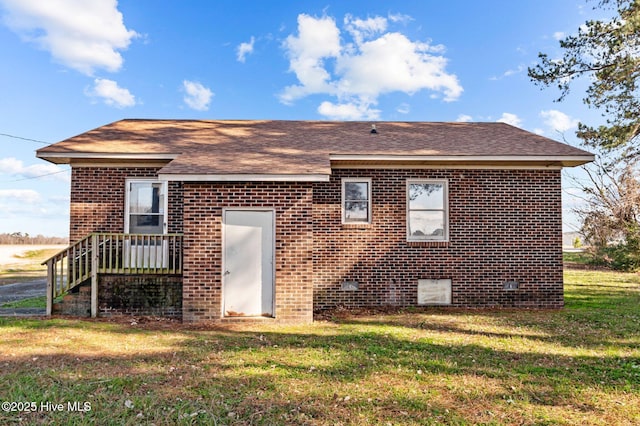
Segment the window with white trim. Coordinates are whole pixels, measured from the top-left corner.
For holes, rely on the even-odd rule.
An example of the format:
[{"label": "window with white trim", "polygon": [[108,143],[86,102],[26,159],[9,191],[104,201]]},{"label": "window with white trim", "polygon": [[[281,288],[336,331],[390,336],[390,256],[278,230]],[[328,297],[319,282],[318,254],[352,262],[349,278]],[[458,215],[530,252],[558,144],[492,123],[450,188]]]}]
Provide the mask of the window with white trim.
[{"label": "window with white trim", "polygon": [[142,180],[126,180],[127,187],[125,229],[126,233],[139,234],[161,234],[166,233],[167,187],[166,182],[162,181]]},{"label": "window with white trim", "polygon": [[363,224],[371,223],[371,213],[372,209],[371,202],[371,178],[342,178],[342,223],[365,223]]},{"label": "window with white trim", "polygon": [[448,241],[448,182],[445,180],[407,180],[407,241]]}]

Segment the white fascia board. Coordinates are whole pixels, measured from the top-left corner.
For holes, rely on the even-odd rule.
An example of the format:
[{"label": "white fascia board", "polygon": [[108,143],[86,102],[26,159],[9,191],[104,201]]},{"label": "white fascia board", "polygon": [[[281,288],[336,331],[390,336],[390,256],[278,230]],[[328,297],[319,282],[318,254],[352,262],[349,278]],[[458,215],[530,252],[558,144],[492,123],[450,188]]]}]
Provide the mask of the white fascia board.
[{"label": "white fascia board", "polygon": [[89,159],[100,160],[104,159],[111,160],[172,160],[178,157],[180,154],[166,153],[65,153],[61,152],[52,153],[47,152],[43,153],[37,153],[36,157],[47,160],[51,159],[84,160],[91,160]]},{"label": "white fascia board", "polygon": [[[436,165],[440,168],[455,164],[459,168],[466,163],[469,167],[490,168],[494,167],[507,168],[522,168],[525,164],[529,168],[573,167],[594,161],[595,157],[591,155],[561,156],[557,155],[551,156],[426,156],[422,155],[416,156],[400,155],[396,156],[390,155],[362,155],[337,154],[329,156],[333,163],[331,168],[341,168],[340,162],[351,163],[364,162],[371,162],[386,163],[386,168],[393,168],[402,163],[421,163],[420,167],[427,168]],[[491,163],[495,164],[489,167]]]},{"label": "white fascia board", "polygon": [[265,181],[276,182],[326,182],[330,180],[329,175],[320,174],[318,175],[286,175],[264,174],[174,174],[160,173],[158,176],[160,180],[174,181],[220,182],[240,181],[251,182]]},{"label": "white fascia board", "polygon": [[446,156],[406,155],[390,155],[330,154],[330,160],[335,161],[387,161],[391,162],[400,161],[418,161],[445,162],[462,161],[466,162],[483,161],[497,161],[506,162],[510,161],[517,162],[557,162],[592,161],[596,158],[592,155],[576,156],[467,156]]}]

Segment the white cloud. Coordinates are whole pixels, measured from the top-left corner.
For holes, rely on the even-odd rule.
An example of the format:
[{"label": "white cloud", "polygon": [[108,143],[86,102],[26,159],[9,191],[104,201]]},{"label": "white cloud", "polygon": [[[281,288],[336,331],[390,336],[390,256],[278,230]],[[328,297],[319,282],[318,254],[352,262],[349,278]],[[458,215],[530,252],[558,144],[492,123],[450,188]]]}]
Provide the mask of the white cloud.
[{"label": "white cloud", "polygon": [[107,79],[98,78],[94,80],[94,87],[90,90],[84,92],[89,96],[101,98],[105,104],[119,108],[130,107],[136,105],[136,99],[127,89],[119,87],[117,82]]},{"label": "white cloud", "polygon": [[507,77],[513,75],[518,74],[523,72],[525,68],[523,65],[519,65],[516,69],[510,69],[504,72],[503,76]]},{"label": "white cloud", "polygon": [[408,114],[411,110],[411,109],[410,105],[406,103],[401,103],[396,109],[397,112],[403,114]]},{"label": "white cloud", "polygon": [[446,72],[447,59],[439,54],[445,49],[440,45],[432,45],[428,42],[414,42],[399,32],[388,32],[388,19],[381,17],[368,18],[364,20],[347,15],[344,20],[345,31],[352,39],[351,43],[341,41],[341,33],[332,17],[315,18],[301,13],[298,17],[298,34],[288,36],[283,45],[290,62],[290,71],[295,74],[299,84],[286,87],[279,97],[282,103],[289,104],[308,95],[321,94],[337,97],[338,103],[323,102],[318,111],[332,118],[339,118],[342,110],[344,119],[356,119],[379,115],[379,110],[367,110],[371,106],[376,106],[379,95],[399,91],[410,95],[425,89],[437,93],[446,101],[456,100],[463,90],[456,76]]},{"label": "white cloud", "polygon": [[183,83],[183,88],[186,93],[184,97],[184,102],[191,108],[195,110],[202,111],[208,110],[211,99],[214,94],[210,89],[205,87],[199,82],[184,80]]},{"label": "white cloud", "polygon": [[29,189],[0,189],[0,206],[7,202],[11,204],[14,203],[35,204],[41,202],[41,196],[37,191]]},{"label": "white cloud", "polygon": [[244,63],[247,55],[253,53],[254,48],[255,38],[252,36],[249,42],[244,42],[239,45],[237,49],[237,60],[240,62]]},{"label": "white cloud", "polygon": [[429,44],[412,42],[400,33],[388,33],[376,39],[359,45],[359,53],[352,55],[345,55],[340,58],[337,65],[338,73],[342,76],[338,84],[340,92],[364,96],[376,97],[380,94],[399,91],[411,94],[423,89],[444,93],[444,101],[453,101],[461,95],[462,89],[455,76],[444,72],[447,60],[441,56],[433,56],[428,53],[430,48]]},{"label": "white cloud", "polygon": [[0,159],[0,173],[3,174],[13,175],[18,174],[24,169],[23,162],[13,157],[4,158]]},{"label": "white cloud", "polygon": [[365,38],[370,38],[380,33],[383,33],[387,28],[387,19],[382,17],[369,18],[365,20],[359,18],[355,18],[350,15],[346,15],[344,21],[346,30],[351,34],[357,44],[361,44]]},{"label": "white cloud", "polygon": [[102,69],[113,72],[117,71],[122,67],[123,59],[119,51],[126,49],[137,33],[125,27],[122,14],[117,8],[117,0],[0,0],[5,8],[4,23],[25,40],[33,43],[50,53],[55,61],[88,75],[92,75],[95,69]]},{"label": "white cloud", "polygon": [[543,118],[545,124],[555,131],[560,132],[564,132],[578,126],[579,121],[578,119],[574,119],[562,112],[557,110],[549,110],[545,111],[541,111],[539,116]]},{"label": "white cloud", "polygon": [[399,14],[389,14],[388,17],[391,22],[398,23],[403,23],[405,24],[410,22],[414,20],[411,16],[403,14],[397,13]]},{"label": "white cloud", "polygon": [[496,76],[490,77],[490,80],[495,81],[500,80],[503,78],[512,76],[518,74],[522,73],[525,69],[525,65],[517,65],[519,66],[514,69],[510,69],[506,70],[503,74],[498,77]]},{"label": "white cloud", "polygon": [[501,117],[497,120],[495,121],[505,123],[516,127],[520,127],[522,123],[522,121],[517,115],[510,113],[505,113],[507,112],[503,113]]},{"label": "white cloud", "polygon": [[295,73],[300,85],[286,87],[280,98],[283,103],[290,104],[295,100],[314,93],[334,93],[335,89],[327,82],[332,77],[324,68],[324,58],[335,58],[339,56],[341,49],[339,31],[333,19],[328,17],[317,19],[301,13],[298,17],[298,37],[289,34],[284,43],[290,62],[290,71]]},{"label": "white cloud", "polygon": [[473,118],[472,117],[472,116],[464,114],[461,114],[457,117],[456,122],[471,122]]},{"label": "white cloud", "polygon": [[63,200],[58,197],[47,198],[33,189],[1,189],[0,194],[0,215],[4,220],[0,224],[5,231],[14,230],[27,230],[31,233],[39,233],[49,235],[53,233],[57,235],[64,234],[68,226],[69,208],[69,199]]},{"label": "white cloud", "polygon": [[39,177],[48,178],[66,181],[69,181],[69,173],[62,173],[67,171],[54,164],[37,164],[26,166],[22,163],[24,162],[13,157],[8,157],[4,158],[0,158],[0,174],[25,178],[34,178]]},{"label": "white cloud", "polygon": [[566,34],[563,32],[557,31],[559,32],[554,32],[553,37],[553,38],[557,40],[561,40],[561,39],[565,38]]},{"label": "white cloud", "polygon": [[327,101],[322,102],[318,108],[318,112],[322,115],[333,120],[357,120],[361,119],[372,120],[376,120],[380,118],[380,111],[375,109],[371,109],[371,105],[367,104],[349,103],[334,104]]}]

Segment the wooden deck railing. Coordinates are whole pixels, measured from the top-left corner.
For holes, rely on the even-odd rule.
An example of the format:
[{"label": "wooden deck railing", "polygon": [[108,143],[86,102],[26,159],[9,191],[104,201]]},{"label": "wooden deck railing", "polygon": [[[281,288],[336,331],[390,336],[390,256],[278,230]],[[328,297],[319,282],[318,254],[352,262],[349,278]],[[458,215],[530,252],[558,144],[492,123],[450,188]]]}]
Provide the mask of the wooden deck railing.
[{"label": "wooden deck railing", "polygon": [[107,274],[182,274],[182,235],[176,234],[155,235],[111,233],[93,233],[45,261],[48,273],[47,290],[47,315],[51,314],[54,299],[62,295],[88,279],[92,280],[91,296],[92,300],[92,317],[97,315],[97,275],[102,273]]}]

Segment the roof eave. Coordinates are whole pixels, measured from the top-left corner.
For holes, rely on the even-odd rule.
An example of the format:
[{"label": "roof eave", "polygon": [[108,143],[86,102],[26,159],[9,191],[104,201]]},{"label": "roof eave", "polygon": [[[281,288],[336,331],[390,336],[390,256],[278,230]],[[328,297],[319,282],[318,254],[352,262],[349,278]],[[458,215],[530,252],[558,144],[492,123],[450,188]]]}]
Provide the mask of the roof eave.
[{"label": "roof eave", "polygon": [[436,155],[379,155],[357,154],[330,154],[332,167],[346,167],[359,164],[364,165],[393,167],[401,165],[412,166],[473,166],[511,166],[564,167],[574,167],[594,161],[595,156],[591,154],[579,155],[534,156],[530,155],[516,156],[497,156],[463,155],[440,156]]},{"label": "roof eave", "polygon": [[328,174],[187,174],[159,173],[158,177],[160,180],[188,182],[232,182],[236,181],[265,182],[327,182],[330,178]]},{"label": "roof eave", "polygon": [[126,162],[133,161],[170,161],[178,157],[180,154],[168,153],[101,153],[79,152],[58,152],[36,151],[36,157],[57,164],[72,164],[75,162],[85,162],[94,161],[98,162],[109,161],[122,161]]}]

